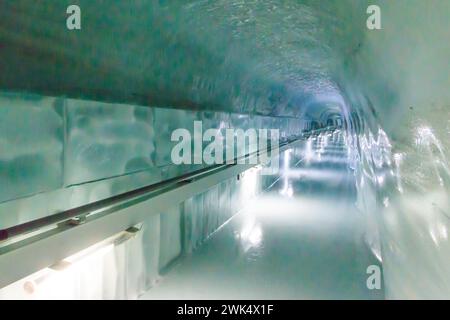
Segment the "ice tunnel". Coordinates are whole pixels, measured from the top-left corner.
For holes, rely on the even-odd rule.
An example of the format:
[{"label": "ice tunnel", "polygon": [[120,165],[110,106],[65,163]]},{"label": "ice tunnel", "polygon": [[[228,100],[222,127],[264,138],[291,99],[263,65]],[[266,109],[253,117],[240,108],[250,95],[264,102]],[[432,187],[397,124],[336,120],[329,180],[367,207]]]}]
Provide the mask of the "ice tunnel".
[{"label": "ice tunnel", "polygon": [[102,1],[98,0],[2,0],[0,10],[0,299],[446,299],[450,299],[450,239],[449,164],[450,132],[450,0],[179,0]]}]

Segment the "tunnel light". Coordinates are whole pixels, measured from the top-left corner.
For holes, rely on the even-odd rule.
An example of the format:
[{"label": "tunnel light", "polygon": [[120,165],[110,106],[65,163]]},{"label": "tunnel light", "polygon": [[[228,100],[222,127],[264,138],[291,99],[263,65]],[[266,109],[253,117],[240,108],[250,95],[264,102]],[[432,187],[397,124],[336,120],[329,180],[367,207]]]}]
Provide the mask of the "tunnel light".
[{"label": "tunnel light", "polygon": [[257,191],[258,184],[259,178],[259,172],[260,170],[256,167],[254,167],[242,173],[242,180],[243,188],[241,189],[242,194],[245,199],[249,199],[256,195]]},{"label": "tunnel light", "polygon": [[306,144],[305,151],[305,160],[308,162],[313,159],[314,155],[314,153],[312,149],[312,141],[313,140],[309,139]]},{"label": "tunnel light", "polygon": [[239,233],[239,238],[244,251],[248,251],[251,247],[258,247],[261,243],[263,238],[263,234],[261,226],[256,222],[256,218],[254,214],[251,214],[246,217],[241,230]]},{"label": "tunnel light", "polygon": [[293,191],[292,186],[289,180],[290,174],[291,172],[290,165],[292,149],[290,149],[285,151],[284,156],[283,170],[282,175],[283,183],[283,187],[279,192],[280,194],[285,196],[292,197],[294,192]]},{"label": "tunnel light", "polygon": [[[102,264],[101,262],[107,254],[112,253],[115,245],[111,243],[100,248],[83,250],[82,252],[68,258],[67,258],[48,268],[44,274],[37,278],[31,279],[25,282],[23,287],[26,293],[32,295],[40,292],[47,292],[51,294],[58,294],[58,298],[69,298],[64,294],[76,290],[74,282],[78,275],[86,273],[89,274],[93,281],[100,279],[102,276],[102,271],[100,271],[95,267]],[[93,290],[95,286],[91,286],[91,288],[87,287],[84,289],[89,290]]]},{"label": "tunnel light", "polygon": [[261,228],[262,227],[256,226],[248,236],[248,239],[250,243],[254,246],[256,246],[260,244],[262,240],[262,232]]},{"label": "tunnel light", "polygon": [[260,227],[258,226],[252,226],[252,227],[248,229],[244,229],[240,234],[240,239],[246,242],[248,242],[253,246],[257,246],[261,243],[262,239],[262,231]]},{"label": "tunnel light", "polygon": [[[74,286],[74,281],[77,277],[77,275],[89,273],[89,276],[95,281],[102,278],[103,271],[98,268],[101,264],[105,256],[113,253],[115,247],[135,237],[140,229],[136,227],[132,227],[112,237],[98,243],[66,258],[49,267],[44,269],[29,277],[23,282],[23,289],[27,295],[33,296],[42,292],[53,294],[58,294],[58,299],[71,298],[64,296],[64,292],[68,292]],[[91,286],[93,291],[95,286]]]}]

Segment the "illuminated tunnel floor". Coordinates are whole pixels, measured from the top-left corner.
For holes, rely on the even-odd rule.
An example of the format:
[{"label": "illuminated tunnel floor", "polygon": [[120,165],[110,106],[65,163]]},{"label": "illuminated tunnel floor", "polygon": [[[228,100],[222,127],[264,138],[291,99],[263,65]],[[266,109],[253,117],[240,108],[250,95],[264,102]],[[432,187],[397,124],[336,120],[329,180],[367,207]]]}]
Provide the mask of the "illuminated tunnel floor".
[{"label": "illuminated tunnel floor", "polygon": [[366,286],[366,268],[378,262],[363,242],[363,222],[360,214],[355,207],[355,194],[352,171],[348,170],[345,161],[347,154],[342,140],[338,138],[326,143],[312,139],[284,156],[285,165],[280,172],[279,180],[265,193],[257,198],[192,254],[181,259],[153,288],[143,295],[141,299],[381,299],[385,294],[380,290],[368,290]]}]

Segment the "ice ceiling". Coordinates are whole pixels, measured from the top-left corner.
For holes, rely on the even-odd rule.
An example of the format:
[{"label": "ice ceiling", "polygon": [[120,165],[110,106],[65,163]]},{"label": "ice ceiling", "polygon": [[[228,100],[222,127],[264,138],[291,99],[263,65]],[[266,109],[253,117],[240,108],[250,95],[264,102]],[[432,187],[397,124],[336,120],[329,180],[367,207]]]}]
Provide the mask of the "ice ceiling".
[{"label": "ice ceiling", "polygon": [[70,1],[43,1],[32,3],[26,0],[2,2],[0,35],[3,39],[1,87],[96,99],[132,102],[142,104],[197,109],[230,110],[247,113],[301,116],[310,105],[338,105],[341,101],[335,72],[361,44],[365,25],[365,7],[353,1],[135,1],[79,1],[82,12],[82,31],[69,32],[65,27],[65,9]]},{"label": "ice ceiling", "polygon": [[[269,115],[326,118],[331,114],[354,112],[361,109],[383,123],[387,131],[414,110],[422,110],[417,104],[446,106],[449,100],[448,87],[448,27],[449,2],[445,0],[421,1],[312,0],[294,1],[267,0],[165,1],[76,1],[82,9],[82,31],[68,31],[65,26],[66,8],[74,1],[40,1],[16,0],[0,2],[0,88],[8,90],[24,90],[36,93],[157,106],[193,109],[224,110]],[[368,4],[378,4],[382,11],[382,31],[369,31],[366,26]]]}]

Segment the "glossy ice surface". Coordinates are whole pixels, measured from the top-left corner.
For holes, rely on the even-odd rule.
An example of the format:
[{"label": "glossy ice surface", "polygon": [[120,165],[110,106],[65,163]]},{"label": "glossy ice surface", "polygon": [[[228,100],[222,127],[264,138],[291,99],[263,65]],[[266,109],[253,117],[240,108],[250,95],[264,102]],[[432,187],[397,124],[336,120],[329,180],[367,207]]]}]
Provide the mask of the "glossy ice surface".
[{"label": "glossy ice surface", "polygon": [[192,254],[180,259],[175,267],[161,278],[157,284],[140,298],[145,299],[334,299],[377,299],[385,297],[383,290],[368,290],[366,286],[367,275],[366,270],[369,265],[381,265],[363,241],[365,232],[363,215],[355,206],[356,193],[353,172],[348,166],[348,154],[342,133],[329,133],[301,143],[282,155],[282,167],[273,186],[250,203],[237,215]]}]

